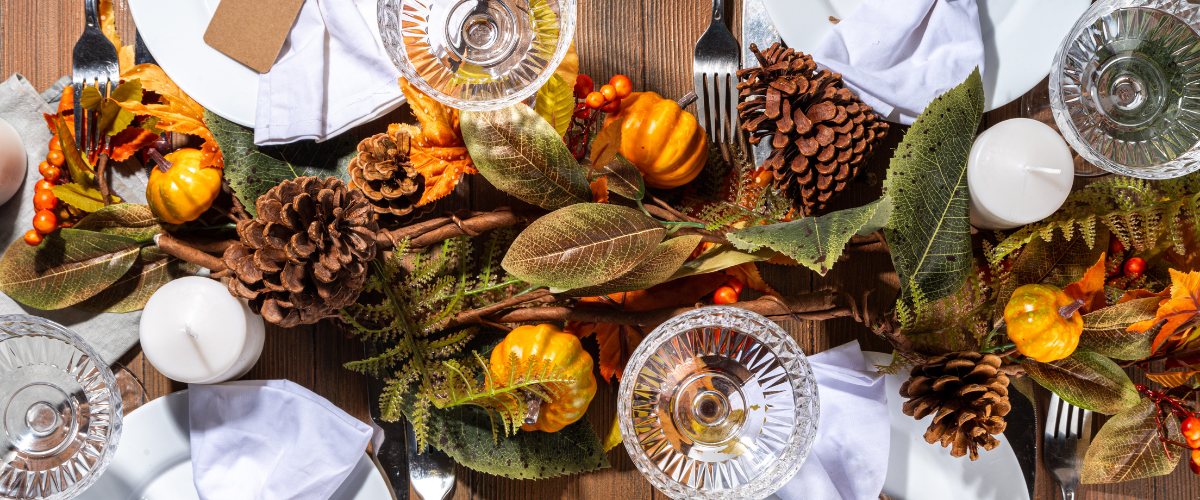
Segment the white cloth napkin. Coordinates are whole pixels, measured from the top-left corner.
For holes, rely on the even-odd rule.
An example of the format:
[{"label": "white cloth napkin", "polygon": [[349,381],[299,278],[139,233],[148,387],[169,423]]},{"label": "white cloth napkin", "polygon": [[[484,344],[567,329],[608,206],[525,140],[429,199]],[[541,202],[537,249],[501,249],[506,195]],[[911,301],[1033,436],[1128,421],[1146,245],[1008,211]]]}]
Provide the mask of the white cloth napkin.
[{"label": "white cloth napkin", "polygon": [[377,35],[374,0],[308,0],[302,8],[272,70],[260,76],[255,125],[255,143],[259,145],[278,145],[306,139],[323,141],[389,112],[405,102],[397,81],[400,74],[386,54]]},{"label": "white cloth napkin", "polygon": [[189,385],[191,457],[196,488],[202,500],[326,500],[335,492],[351,472],[366,450],[372,429],[315,393],[287,380],[267,381],[242,381],[213,385]]},{"label": "white cloth napkin", "polygon": [[890,437],[890,429],[884,377],[866,364],[859,343],[855,341],[807,358],[816,378],[820,403],[820,417],[816,438],[809,455],[797,475],[774,495],[784,500],[878,500],[887,472]]},{"label": "white cloth napkin", "polygon": [[815,61],[842,75],[847,86],[890,121],[911,125],[930,101],[964,81],[977,66],[984,72],[984,50],[976,0],[865,0],[851,15],[837,23],[811,56]]}]

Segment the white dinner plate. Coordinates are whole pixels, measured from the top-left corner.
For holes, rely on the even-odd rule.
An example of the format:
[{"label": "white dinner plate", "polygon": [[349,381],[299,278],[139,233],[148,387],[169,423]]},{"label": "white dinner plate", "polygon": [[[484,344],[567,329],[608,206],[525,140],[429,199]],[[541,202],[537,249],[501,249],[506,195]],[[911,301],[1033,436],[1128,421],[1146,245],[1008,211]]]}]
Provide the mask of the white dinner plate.
[{"label": "white dinner plate", "polygon": [[[1048,75],[1054,54],[1074,24],[1090,5],[1091,0],[977,0],[981,28],[985,51],[984,87],[985,91],[985,111],[993,110],[1015,100],[1027,92]],[[778,32],[788,46],[806,53],[812,53],[832,28],[829,16],[840,19],[848,17],[864,0],[763,0]]]},{"label": "white dinner plate", "polygon": [[[124,418],[122,435],[113,461],[96,483],[79,496],[76,500],[199,500],[194,487],[190,454],[188,396],[186,391],[180,391],[152,401],[132,412]],[[369,456],[365,452],[350,475],[336,492],[331,496],[329,500],[389,500],[393,498],[383,475]]]},{"label": "white dinner plate", "polygon": [[[220,0],[128,0],[128,5],[136,26],[149,50],[159,65],[176,84],[201,105],[226,119],[247,127],[254,127],[257,106],[259,73],[214,49],[204,42],[203,36]],[[376,0],[353,0],[382,47],[376,19]]]}]

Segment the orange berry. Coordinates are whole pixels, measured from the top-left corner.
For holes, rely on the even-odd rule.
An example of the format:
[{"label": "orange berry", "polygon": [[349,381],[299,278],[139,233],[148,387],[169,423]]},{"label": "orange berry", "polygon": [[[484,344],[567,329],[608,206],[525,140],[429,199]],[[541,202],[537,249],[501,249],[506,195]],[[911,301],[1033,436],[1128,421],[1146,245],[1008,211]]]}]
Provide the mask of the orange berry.
[{"label": "orange berry", "polygon": [[62,167],[65,163],[65,156],[61,150],[50,150],[46,157],[47,161],[52,165],[56,167]]},{"label": "orange berry", "polygon": [[718,288],[717,288],[713,295],[713,302],[717,305],[734,303],[738,301],[738,292],[732,287],[724,285]]},{"label": "orange berry", "polygon": [[48,165],[47,164],[48,168],[44,170],[39,169],[40,173],[44,176],[44,180],[46,180],[52,183],[56,182],[60,178],[61,174],[61,170],[57,167]]},{"label": "orange berry", "polygon": [[1124,265],[1124,274],[1131,279],[1136,279],[1142,276],[1145,270],[1146,266],[1145,260],[1139,257],[1134,257],[1127,260]]},{"label": "orange berry", "polygon": [[610,84],[607,84],[602,86],[599,92],[602,94],[606,101],[612,101],[619,98],[616,90],[614,86]]},{"label": "orange berry", "polygon": [[632,92],[632,84],[629,78],[625,75],[616,75],[611,78],[609,83],[614,89],[618,98],[627,98]]},{"label": "orange berry", "polygon": [[618,113],[620,110],[620,106],[621,102],[620,99],[616,99],[609,102],[602,107],[600,111],[610,114]]},{"label": "orange berry", "polygon": [[54,231],[57,226],[57,218],[53,212],[49,210],[41,210],[35,214],[33,222],[34,229],[43,234],[48,234]]},{"label": "orange berry", "polygon": [[33,199],[33,203],[36,210],[53,210],[57,205],[58,201],[52,190],[39,190],[41,191],[36,191]]},{"label": "orange berry", "polygon": [[33,229],[30,229],[25,233],[23,238],[26,243],[32,246],[36,246],[42,242],[43,238],[42,234]]},{"label": "orange berry", "polygon": [[1191,452],[1191,458],[1189,461],[1189,466],[1192,472],[1200,476],[1200,449],[1193,449]]},{"label": "orange berry", "polygon": [[724,286],[728,286],[734,289],[736,293],[740,294],[742,291],[744,286],[742,282],[735,277],[732,276],[727,279]]},{"label": "orange berry", "polygon": [[597,92],[592,92],[587,95],[585,101],[586,105],[590,108],[595,109],[599,109],[603,107],[605,103],[605,98],[601,93]]},{"label": "orange berry", "polygon": [[45,177],[46,175],[47,169],[52,168],[56,168],[47,161],[40,162],[38,167],[39,173]]},{"label": "orange berry", "polygon": [[62,151],[62,146],[59,137],[55,134],[50,140],[48,144],[48,149],[53,151],[54,150]]},{"label": "orange berry", "polygon": [[45,179],[40,179],[35,185],[35,193],[41,191],[49,191],[54,187],[54,183]]}]

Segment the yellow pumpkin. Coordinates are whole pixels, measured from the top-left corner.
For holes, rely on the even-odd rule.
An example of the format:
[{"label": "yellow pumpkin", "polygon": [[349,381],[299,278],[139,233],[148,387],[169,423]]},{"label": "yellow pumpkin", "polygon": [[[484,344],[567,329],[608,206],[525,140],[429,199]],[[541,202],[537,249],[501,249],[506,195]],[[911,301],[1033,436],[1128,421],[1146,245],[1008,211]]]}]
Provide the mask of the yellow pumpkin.
[{"label": "yellow pumpkin", "polygon": [[[673,188],[688,183],[696,177],[706,164],[709,152],[705,132],[692,114],[682,110],[676,102],[664,98],[653,92],[632,93],[628,98],[622,99],[620,111],[607,119],[605,127],[621,126],[619,153],[636,166],[642,174],[646,185],[659,188]],[[592,148],[597,151],[604,149],[605,143],[612,136],[601,133]]]},{"label": "yellow pumpkin", "polygon": [[510,354],[515,356],[522,366],[531,361],[546,363],[563,370],[563,374],[570,378],[570,382],[560,384],[561,393],[552,401],[542,403],[535,425],[523,424],[521,430],[555,432],[580,419],[585,413],[597,390],[597,385],[593,370],[593,361],[576,336],[561,331],[558,327],[548,324],[521,326],[511,331],[506,337],[492,352],[490,362],[493,380],[502,382],[508,379],[512,371]]},{"label": "yellow pumpkin", "polygon": [[1070,356],[1077,348],[1083,328],[1083,320],[1078,310],[1083,304],[1052,285],[1030,284],[1016,288],[1004,311],[1008,336],[1022,354],[1040,362],[1046,363],[1063,359]]},{"label": "yellow pumpkin", "polygon": [[184,148],[165,156],[160,164],[151,171],[146,193],[149,206],[154,214],[168,223],[179,224],[196,219],[211,206],[221,189],[222,169],[214,167],[200,167],[205,154],[198,149]]}]

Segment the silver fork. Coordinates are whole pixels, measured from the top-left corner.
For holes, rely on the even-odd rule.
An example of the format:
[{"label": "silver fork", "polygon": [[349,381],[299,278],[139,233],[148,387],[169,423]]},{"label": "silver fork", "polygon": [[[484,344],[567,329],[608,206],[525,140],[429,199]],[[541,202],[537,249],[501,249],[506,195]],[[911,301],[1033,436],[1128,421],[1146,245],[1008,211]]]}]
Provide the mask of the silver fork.
[{"label": "silver fork", "polygon": [[1092,439],[1092,412],[1075,406],[1062,400],[1057,394],[1052,394],[1049,406],[1044,435],[1043,456],[1044,465],[1061,488],[1063,500],[1075,500],[1075,490],[1079,483],[1082,463],[1087,449]]},{"label": "silver fork", "polygon": [[696,106],[698,122],[708,131],[710,140],[715,143],[734,144],[737,131],[737,81],[736,72],[740,67],[740,49],[737,41],[724,23],[724,13],[723,0],[713,0],[712,22],[696,44],[693,61],[694,83],[697,99]]},{"label": "silver fork", "polygon": [[95,86],[102,97],[107,98],[119,80],[119,61],[116,49],[101,30],[98,15],[98,0],[84,0],[86,25],[73,50],[73,74],[75,141],[80,150],[89,155],[100,147],[96,124],[99,114],[87,111],[86,122],[81,101],[84,86]]}]

